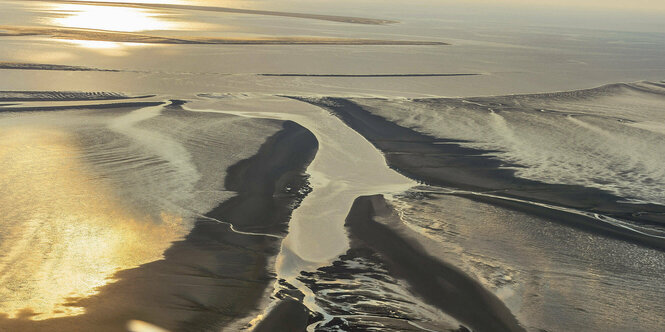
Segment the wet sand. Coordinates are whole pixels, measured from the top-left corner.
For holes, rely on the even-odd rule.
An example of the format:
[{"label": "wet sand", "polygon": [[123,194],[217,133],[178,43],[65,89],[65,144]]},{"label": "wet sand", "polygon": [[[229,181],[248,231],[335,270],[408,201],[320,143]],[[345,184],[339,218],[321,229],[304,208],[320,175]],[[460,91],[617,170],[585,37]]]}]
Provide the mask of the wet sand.
[{"label": "wet sand", "polygon": [[372,196],[360,197],[355,201],[347,219],[346,224],[351,234],[352,241],[360,241],[354,246],[366,246],[376,251],[387,264],[390,273],[408,281],[413,292],[465,324],[475,331],[523,331],[514,317],[501,301],[475,281],[454,267],[427,255],[420,247],[418,241],[401,236],[382,223],[375,222],[375,218],[380,218],[386,223],[401,223],[399,216],[387,205],[382,196]]},{"label": "wet sand", "polygon": [[308,324],[309,317],[308,310],[301,302],[291,299],[285,299],[276,304],[267,315],[253,330],[255,332],[276,332],[285,331],[300,332],[305,331]]},{"label": "wet sand", "polygon": [[[202,113],[217,112],[256,118],[269,118],[295,121],[313,132],[320,144],[315,158],[307,169],[313,189],[294,212],[289,225],[289,233],[282,242],[282,247],[276,261],[276,270],[279,281],[275,283],[272,299],[277,302],[283,299],[295,299],[302,302],[313,312],[309,324],[326,324],[335,322],[319,322],[326,318],[311,289],[298,280],[302,271],[313,271],[334,261],[348,250],[348,240],[343,221],[357,196],[378,193],[399,193],[417,184],[386,167],[382,154],[368,142],[338,119],[329,115],[324,109],[290,99],[275,97],[254,97],[243,95],[205,95],[203,99],[188,105],[188,109]],[[401,325],[407,324],[407,320],[401,320]]]},{"label": "wet sand", "polygon": [[[598,189],[572,185],[548,184],[516,177],[514,170],[504,168],[506,163],[485,154],[492,152],[459,146],[461,141],[441,139],[426,135],[398,125],[371,113],[352,101],[340,98],[295,98],[327,109],[340,118],[348,125],[357,131],[383,152],[389,165],[404,175],[427,184],[478,192],[486,192],[530,202],[543,203],[595,213],[640,223],[663,225],[665,221],[665,207],[654,204],[630,204],[623,202],[623,198]],[[621,238],[639,244],[665,249],[665,242],[661,238],[638,232],[594,219],[558,212],[536,205],[532,205],[526,209],[532,213],[548,214],[555,220],[590,230]],[[503,202],[505,206],[521,210],[525,205]],[[477,198],[484,201],[490,198]]]},{"label": "wet sand", "polygon": [[57,39],[102,41],[149,44],[191,44],[214,45],[402,45],[407,46],[450,45],[444,42],[434,41],[410,40],[390,40],[354,38],[310,37],[303,36],[279,37],[236,38],[184,36],[180,37],[166,37],[144,34],[91,29],[43,27],[35,26],[0,26],[0,37],[35,36],[47,36]]},{"label": "wet sand", "polygon": [[[509,94],[585,87],[623,80],[662,79],[662,38],[641,33],[578,29],[565,23],[561,28],[505,21],[505,13],[460,16],[461,10],[433,2],[423,5],[343,2],[296,7],[291,1],[270,3],[270,9],[325,13],[331,12],[391,18],[398,12],[404,25],[392,20],[219,7],[140,3],[57,1],[0,4],[6,23],[30,27],[0,27],[4,62],[5,89],[126,91],[133,94],[156,93],[187,99],[186,94],[209,93],[239,100],[236,106],[204,108],[209,111],[250,111],[263,120],[251,120],[256,146],[238,126],[208,126],[208,117],[179,109],[179,100],[168,108],[187,120],[135,121],[142,116],[156,116],[167,102],[110,96],[22,96],[0,105],[0,112],[78,110],[86,114],[75,120],[100,122],[75,134],[77,140],[119,143],[99,133],[106,122],[88,115],[95,113],[113,119],[120,112],[131,131],[109,133],[132,143],[130,151],[92,143],[87,162],[129,168],[113,192],[119,196],[130,193],[146,198],[120,207],[152,209],[151,200],[189,195],[177,167],[153,177],[137,168],[166,162],[149,155],[136,141],[168,147],[167,166],[182,166],[206,183],[228,169],[225,185],[194,186],[197,201],[210,200],[215,202],[196,212],[195,228],[165,252],[164,258],[116,273],[94,296],[68,299],[71,306],[88,310],[83,315],[42,320],[27,309],[16,318],[0,314],[0,330],[128,330],[145,322],[175,331],[241,330],[248,321],[266,314],[256,331],[297,331],[312,323],[322,330],[450,331],[553,330],[649,330],[661,326],[662,298],[662,255],[646,255],[640,246],[613,240],[626,246],[608,246],[596,232],[662,249],[661,241],[594,219],[595,213],[650,225],[663,225],[665,212],[655,205],[619,203],[620,197],[580,186],[560,186],[519,179],[487,150],[464,148],[465,142],[435,138],[395,124],[346,99],[325,99],[323,103],[308,102],[333,111],[339,119],[312,105],[290,100],[280,104],[272,99],[248,100],[260,95],[330,96],[391,98]],[[381,150],[392,169],[423,183],[464,189],[455,192],[423,186],[406,193],[447,199],[411,201],[371,195],[391,192],[392,176],[377,176],[387,168]],[[408,219],[398,219],[396,212],[419,212],[423,233],[408,232]],[[143,177],[145,182],[177,184],[174,191],[121,185]],[[464,264],[485,268],[506,287],[499,289]],[[430,230],[434,245],[454,247],[447,255],[438,255],[421,236]],[[46,111],[39,123],[68,122],[73,118]],[[1,114],[15,122],[29,123],[38,113]],[[278,292],[270,312],[263,312],[273,284]],[[155,106],[152,110],[123,117],[127,108]],[[284,122],[284,129],[270,138],[253,158],[249,155]],[[531,281],[516,297],[505,293],[526,280]],[[131,13],[151,20],[131,27]],[[395,188],[401,191],[408,179],[396,173]],[[137,69],[141,71],[115,73],[95,68]],[[441,50],[443,36],[459,45]],[[59,4],[75,4],[97,10],[83,11]],[[560,209],[566,206],[587,213],[583,216]],[[25,257],[41,257],[27,245]],[[530,264],[506,264],[515,256]],[[303,303],[311,309],[327,311],[309,316]],[[385,47],[381,45],[425,45],[421,47]],[[632,268],[616,263],[620,255]],[[45,207],[26,205],[24,212]],[[466,242],[466,234],[483,234]],[[136,33],[111,30],[135,29]]]},{"label": "wet sand", "polygon": [[[344,330],[360,330],[375,328],[390,331],[421,331],[425,328],[440,331],[502,331],[524,331],[516,319],[499,299],[480,284],[456,268],[430,255],[422,248],[423,236],[400,229],[401,219],[380,195],[358,197],[355,201],[345,222],[351,241],[351,248],[335,262],[314,272],[303,272],[300,280],[306,284],[316,293],[322,306],[336,317],[321,327],[336,327]],[[443,311],[428,317],[418,317],[418,310],[408,314],[405,308],[413,309],[419,306],[389,289],[404,287],[399,280],[406,281],[408,290],[429,304]],[[368,279],[371,283],[385,285],[377,290],[357,284],[360,279]]]},{"label": "wet sand", "polygon": [[80,66],[56,65],[52,64],[28,63],[6,62],[0,62],[0,69],[28,70],[42,70],[65,71],[90,71],[113,72],[118,72],[118,70],[105,69],[95,68]]},{"label": "wet sand", "polygon": [[83,109],[104,109],[127,108],[131,108],[148,107],[162,105],[164,102],[140,102],[119,102],[100,104],[73,105],[53,106],[22,106],[18,107],[14,104],[9,105],[10,107],[0,107],[0,112],[19,112],[42,111],[55,111]]},{"label": "wet sand", "polygon": [[[293,122],[283,122],[284,128],[266,141],[255,156],[233,165],[227,172],[226,189],[237,192],[237,196],[224,202],[205,215],[197,219],[194,227],[184,240],[176,242],[164,253],[164,259],[116,273],[112,279],[118,280],[100,288],[98,294],[88,298],[70,298],[68,305],[84,307],[86,311],[84,315],[35,321],[29,319],[34,313],[26,310],[13,319],[0,316],[0,325],[5,329],[13,331],[61,330],[80,330],[113,331],[126,330],[130,321],[145,322],[170,330],[195,331],[218,329],[255,311],[272,279],[269,266],[272,257],[276,254],[292,211],[308,192],[307,178],[303,172],[317,150],[317,141],[309,131]],[[170,110],[178,110],[179,106],[175,103]]]},{"label": "wet sand", "polygon": [[338,77],[361,78],[375,78],[398,77],[444,77],[467,76],[474,76],[482,74],[466,73],[462,73],[440,74],[436,74],[432,73],[430,74],[258,74],[259,76],[278,77]]}]

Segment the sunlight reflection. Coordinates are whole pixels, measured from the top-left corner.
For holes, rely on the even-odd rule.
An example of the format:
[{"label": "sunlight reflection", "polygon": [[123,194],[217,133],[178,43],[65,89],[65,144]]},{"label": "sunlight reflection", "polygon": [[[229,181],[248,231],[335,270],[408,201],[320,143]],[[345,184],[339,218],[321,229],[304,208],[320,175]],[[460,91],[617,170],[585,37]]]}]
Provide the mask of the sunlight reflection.
[{"label": "sunlight reflection", "polygon": [[112,42],[106,41],[84,40],[76,40],[62,39],[61,41],[77,45],[83,47],[87,48],[100,49],[116,49],[126,47],[128,43]]},{"label": "sunlight reflection", "polygon": [[[187,2],[188,1],[178,0],[93,0],[91,1],[98,2],[121,3],[136,3],[141,4],[139,3],[161,4],[186,4]],[[88,0],[73,0],[70,2],[85,2]]]},{"label": "sunlight reflection", "polygon": [[131,208],[115,196],[111,188],[83,165],[81,152],[70,135],[60,130],[30,126],[0,131],[0,188],[4,189],[0,201],[0,259],[0,311],[10,318],[22,317],[36,320],[82,314],[85,309],[76,304],[77,300],[96,294],[99,287],[110,283],[115,272],[160,259],[172,242],[184,236],[185,228],[181,217],[163,213],[157,216],[148,216],[130,212]]},{"label": "sunlight reflection", "polygon": [[131,48],[141,47],[158,46],[154,44],[137,43],[117,42],[90,40],[64,39],[58,39],[57,42],[63,42],[77,46],[83,48],[89,49],[98,53],[108,56],[124,56],[128,55]]},{"label": "sunlight reflection", "polygon": [[78,28],[104,30],[128,32],[132,32],[152,30],[172,30],[181,28],[181,24],[166,19],[166,15],[150,10],[128,7],[116,7],[95,5],[63,4],[53,4],[51,10],[62,15],[51,19],[50,23],[59,26],[71,28]]},{"label": "sunlight reflection", "polygon": [[137,43],[117,42],[90,40],[64,39],[58,39],[59,42],[63,42],[77,46],[95,51],[104,55],[111,56],[124,56],[128,54],[130,48],[155,46],[159,46],[154,44]]}]

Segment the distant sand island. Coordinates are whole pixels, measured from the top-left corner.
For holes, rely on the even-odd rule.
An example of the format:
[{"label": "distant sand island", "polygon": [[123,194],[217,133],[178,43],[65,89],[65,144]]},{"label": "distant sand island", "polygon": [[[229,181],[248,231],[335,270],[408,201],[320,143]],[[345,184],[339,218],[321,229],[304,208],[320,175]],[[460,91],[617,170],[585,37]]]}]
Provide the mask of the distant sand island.
[{"label": "distant sand island", "polygon": [[143,34],[91,29],[43,27],[35,26],[0,26],[0,37],[29,36],[48,36],[58,39],[67,39],[134,43],[155,44],[219,44],[242,45],[450,45],[444,42],[432,41],[392,40],[349,38],[307,37],[273,37],[251,38],[199,37],[165,37]]}]

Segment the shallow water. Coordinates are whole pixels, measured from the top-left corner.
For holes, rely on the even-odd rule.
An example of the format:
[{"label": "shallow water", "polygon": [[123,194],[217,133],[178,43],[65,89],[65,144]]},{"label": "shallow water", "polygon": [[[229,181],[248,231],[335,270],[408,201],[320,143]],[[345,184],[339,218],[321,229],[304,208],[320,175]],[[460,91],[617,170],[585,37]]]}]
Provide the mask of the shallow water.
[{"label": "shallow water", "polygon": [[[517,21],[507,13],[488,8],[475,14],[487,19],[471,19],[473,7],[465,9],[446,3],[428,3],[421,6],[394,2],[392,7],[372,2],[360,4],[353,2],[320,3],[315,6],[292,2],[221,2],[204,3],[210,5],[396,19],[401,23],[377,26],[269,16],[180,10],[150,9],[148,18],[156,21],[157,26],[144,25],[135,32],[159,36],[240,37],[299,36],[448,41],[452,46],[402,46],[184,45],[170,45],[52,39],[44,36],[1,37],[0,61],[42,63],[137,71],[132,73],[58,72],[4,70],[0,89],[119,91],[146,93],[259,92],[272,94],[411,97],[416,96],[474,96],[568,90],[593,87],[608,83],[663,79],[665,39],[658,28],[632,30],[625,27],[605,30],[589,26],[581,28],[571,24],[539,24]],[[54,3],[22,1],[0,3],[3,26],[53,26],[73,28],[76,22],[61,21],[55,25],[51,20],[72,17],[83,17],[87,23],[122,22],[121,13],[53,10]],[[337,74],[477,73],[483,75],[462,77],[371,78],[292,77],[256,77],[260,73]],[[533,20],[542,19],[542,13],[533,11]],[[629,22],[635,17],[627,14],[620,22]],[[648,15],[639,15],[639,21],[649,22]],[[596,22],[587,18],[574,23]]]},{"label": "shallow water", "polygon": [[[310,166],[312,192],[295,211],[280,254],[268,262],[268,268],[306,294],[305,305],[324,314],[325,322],[335,317],[359,321],[386,318],[385,308],[415,331],[456,326],[457,321],[416,297],[405,281],[393,278],[377,261],[340,259],[349,245],[343,222],[356,195],[403,192],[414,183],[389,169],[372,145],[323,109],[278,96],[382,97],[388,100],[354,99],[392,121],[442,138],[466,140],[465,145],[486,150],[517,170],[517,176],[547,183],[579,184],[609,191],[627,200],[663,203],[665,125],[663,87],[645,83],[615,84],[619,82],[662,81],[665,74],[665,41],[661,12],[585,12],[434,1],[418,3],[366,1],[145,1],[153,2],[362,17],[400,21],[392,25],[352,24],[317,19],[156,7],[106,6],[58,1],[3,1],[0,5],[0,35],[30,27],[42,28],[37,36],[0,36],[0,59],[15,69],[0,69],[0,90],[40,90],[42,102],[2,101],[36,107],[105,103],[62,91],[111,92],[91,96],[115,98],[115,93],[159,95],[148,100],[187,99],[189,111],[161,106],[133,108],[36,112],[0,112],[0,298],[0,319],[44,322],[51,318],[85,316],[86,307],[72,304],[75,299],[98,298],[100,286],[117,284],[116,274],[162,259],[164,251],[191,231],[195,219],[235,194],[223,190],[227,167],[255,154],[265,139],[282,128],[276,119],[294,120],[315,133],[321,149]],[[455,265],[498,295],[528,330],[656,330],[663,325],[663,253],[553,223],[548,220],[441,193],[423,195],[417,190],[390,198],[406,224],[436,244],[427,247],[431,254]],[[107,40],[122,33],[182,39],[299,37],[437,41],[452,45],[405,46],[275,45],[178,45]],[[333,283],[340,285],[319,293],[310,288],[332,276],[316,274],[308,284],[301,276],[333,262],[375,270]],[[251,318],[258,317],[284,286],[276,282],[257,311],[230,326],[243,327]],[[43,34],[44,28],[70,28],[68,38],[52,38]],[[577,93],[518,96],[511,94],[566,91],[612,85]],[[78,28],[108,30],[105,38],[90,38],[91,32],[71,33]],[[355,303],[334,303],[341,298],[357,298]],[[434,100],[409,100],[424,97],[460,97]],[[448,74],[479,74],[472,76],[440,76]],[[190,286],[217,287],[204,283]]]},{"label": "shallow water", "polygon": [[659,251],[581,231],[537,217],[446,194],[426,195],[415,191],[395,198],[391,202],[400,213],[404,222],[414,230],[433,240],[436,245],[426,248],[434,255],[457,266],[498,295],[528,330],[569,331],[590,328],[600,331],[654,331],[665,323],[659,313],[665,308],[661,297],[665,292],[661,279],[665,266],[665,253]]},{"label": "shallow water", "polygon": [[279,129],[276,123],[214,114],[183,116],[181,112],[155,107],[98,111],[34,112],[20,115],[9,113],[0,115],[1,140],[0,149],[2,200],[1,209],[3,227],[0,233],[3,302],[0,307],[10,318],[27,315],[39,319],[82,314],[85,309],[67,304],[72,298],[83,298],[97,293],[97,288],[111,282],[114,273],[160,259],[172,242],[183,238],[192,227],[194,218],[205,213],[234,194],[223,190],[224,172],[228,166],[252,155],[267,136]]}]

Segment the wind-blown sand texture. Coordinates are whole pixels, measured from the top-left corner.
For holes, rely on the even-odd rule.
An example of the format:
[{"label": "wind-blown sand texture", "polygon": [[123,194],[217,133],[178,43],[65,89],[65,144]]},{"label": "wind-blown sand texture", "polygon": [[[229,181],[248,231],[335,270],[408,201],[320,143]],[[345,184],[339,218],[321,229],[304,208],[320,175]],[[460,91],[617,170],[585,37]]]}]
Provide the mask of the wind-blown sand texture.
[{"label": "wind-blown sand texture", "polygon": [[128,96],[122,93],[104,92],[83,92],[71,91],[72,92],[63,91],[0,91],[0,101],[79,101],[102,100],[115,100],[137,98],[137,97]]},{"label": "wind-blown sand texture", "polygon": [[[490,200],[496,202],[505,196],[507,200],[500,205],[515,208],[528,205],[527,210],[553,215],[564,214],[557,219],[577,226],[661,249],[665,248],[665,242],[659,232],[646,231],[639,227],[640,222],[662,226],[665,209],[662,205],[645,203],[626,203],[623,197],[595,188],[578,185],[552,184],[526,179],[515,176],[515,170],[505,167],[505,163],[487,154],[493,151],[463,147],[463,140],[439,138],[398,125],[370,112],[362,106],[348,99],[336,98],[296,98],[328,109],[361,134],[385,153],[389,165],[407,176],[429,184],[472,191],[462,195],[477,197],[472,192],[493,191],[497,195],[485,195],[477,198],[483,201]],[[615,222],[607,218],[597,217],[596,213],[620,219],[634,221],[633,227],[628,227],[619,221]],[[570,215],[564,208],[578,209],[587,212]],[[564,209],[551,212],[557,205]],[[551,204],[548,208],[540,203]]]}]

